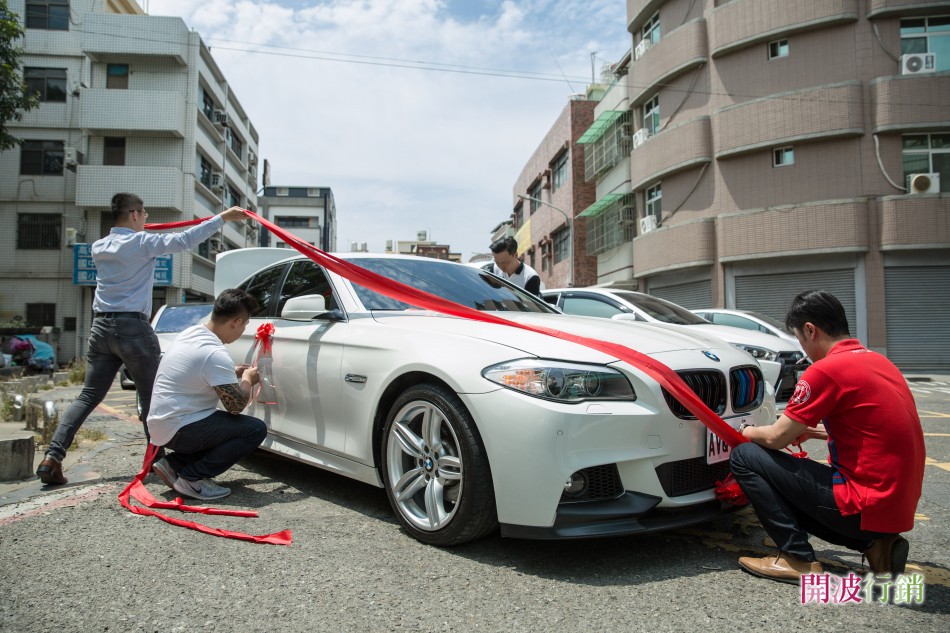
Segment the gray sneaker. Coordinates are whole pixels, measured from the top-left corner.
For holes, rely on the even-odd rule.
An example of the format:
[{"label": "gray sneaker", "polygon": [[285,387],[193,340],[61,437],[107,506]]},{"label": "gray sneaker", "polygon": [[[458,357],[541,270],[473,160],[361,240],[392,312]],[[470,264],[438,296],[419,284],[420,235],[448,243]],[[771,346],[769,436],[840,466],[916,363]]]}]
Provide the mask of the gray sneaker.
[{"label": "gray sneaker", "polygon": [[210,479],[205,479],[194,481],[186,480],[179,476],[173,483],[173,489],[181,494],[194,498],[204,500],[209,500],[221,498],[230,494],[231,490],[226,487],[220,486]]},{"label": "gray sneaker", "polygon": [[174,469],[173,469],[165,457],[153,463],[152,468],[152,472],[156,474],[168,487],[174,489],[174,483],[178,476]]}]

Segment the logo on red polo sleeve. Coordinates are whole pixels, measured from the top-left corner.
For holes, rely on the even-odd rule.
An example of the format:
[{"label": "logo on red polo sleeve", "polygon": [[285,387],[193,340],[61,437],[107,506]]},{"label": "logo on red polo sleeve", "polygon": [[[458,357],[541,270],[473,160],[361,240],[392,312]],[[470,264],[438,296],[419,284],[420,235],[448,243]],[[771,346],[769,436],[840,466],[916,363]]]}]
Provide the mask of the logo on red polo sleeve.
[{"label": "logo on red polo sleeve", "polygon": [[809,400],[811,393],[811,386],[802,378],[797,384],[794,392],[788,403],[794,405],[799,405],[803,404]]}]

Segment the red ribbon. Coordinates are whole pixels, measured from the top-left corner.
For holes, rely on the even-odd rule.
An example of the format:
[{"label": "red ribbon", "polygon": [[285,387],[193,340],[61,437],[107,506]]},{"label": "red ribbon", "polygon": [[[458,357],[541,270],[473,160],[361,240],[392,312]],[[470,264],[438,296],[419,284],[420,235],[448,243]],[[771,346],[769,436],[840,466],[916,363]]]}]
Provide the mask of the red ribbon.
[{"label": "red ribbon", "polygon": [[273,324],[269,322],[260,325],[255,336],[255,346],[259,346],[257,357],[259,358],[261,354],[271,353],[272,338],[276,329]]}]

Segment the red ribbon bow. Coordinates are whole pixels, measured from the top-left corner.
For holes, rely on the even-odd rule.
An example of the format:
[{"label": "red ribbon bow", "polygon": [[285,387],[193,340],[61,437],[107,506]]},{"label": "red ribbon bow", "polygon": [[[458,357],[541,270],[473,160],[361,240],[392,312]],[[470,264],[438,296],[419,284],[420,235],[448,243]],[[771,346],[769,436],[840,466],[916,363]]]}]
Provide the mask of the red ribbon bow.
[{"label": "red ribbon bow", "polygon": [[259,345],[258,357],[262,354],[271,352],[272,338],[276,329],[273,324],[269,322],[260,325],[255,336],[255,345]]}]

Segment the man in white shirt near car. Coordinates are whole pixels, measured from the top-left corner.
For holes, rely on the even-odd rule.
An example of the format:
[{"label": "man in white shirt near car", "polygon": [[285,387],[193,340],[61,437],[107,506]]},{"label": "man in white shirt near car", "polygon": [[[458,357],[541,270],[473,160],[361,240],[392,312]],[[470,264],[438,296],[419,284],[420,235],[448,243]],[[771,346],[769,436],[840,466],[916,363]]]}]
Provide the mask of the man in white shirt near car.
[{"label": "man in white shirt near car", "polygon": [[161,360],[156,377],[149,416],[147,421],[152,443],[170,450],[165,457],[155,462],[152,469],[167,485],[182,495],[204,500],[220,498],[230,494],[231,490],[212,481],[256,449],[267,436],[267,428],[263,421],[241,413],[251,399],[253,387],[260,379],[256,367],[236,366],[224,346],[239,339],[258,305],[256,300],[242,290],[230,289],[222,292],[215,301],[209,322],[193,326],[180,334]]},{"label": "man in white shirt near car", "polygon": [[533,294],[540,297],[541,281],[536,271],[517,257],[517,241],[512,237],[508,237],[497,240],[490,246],[495,264],[492,273],[503,278]]}]

